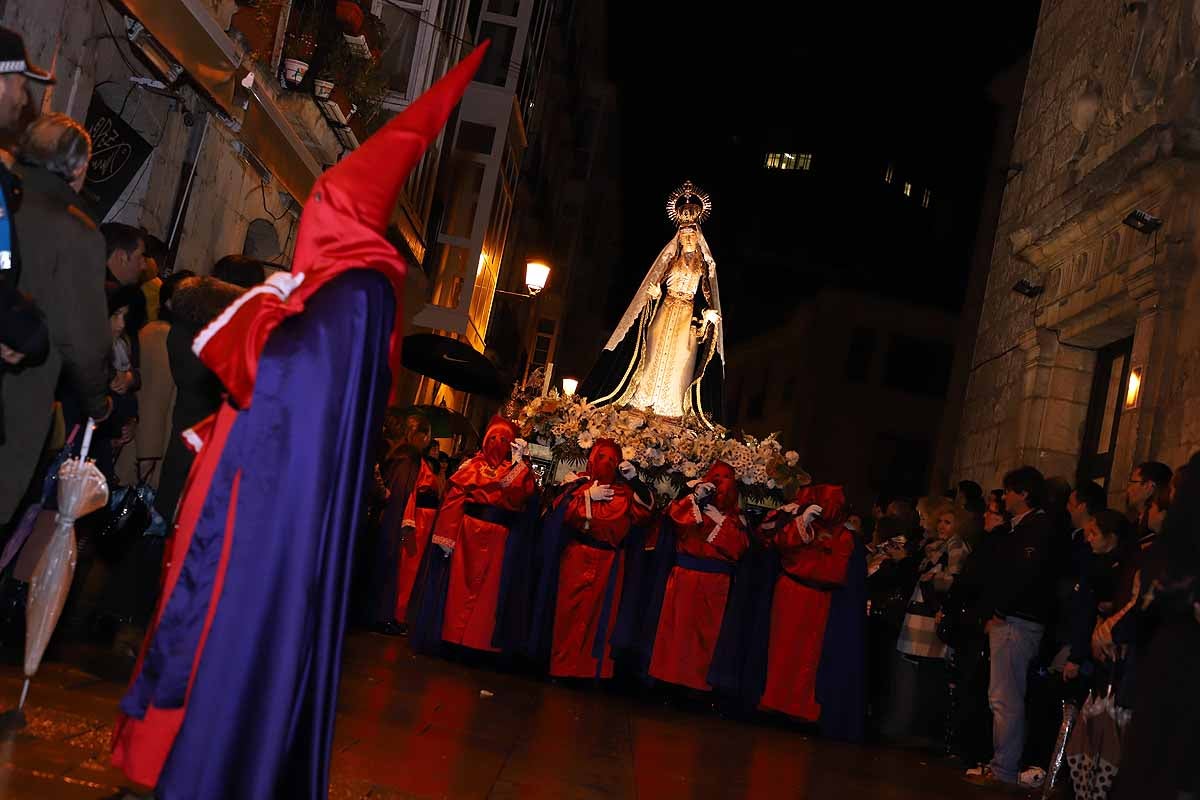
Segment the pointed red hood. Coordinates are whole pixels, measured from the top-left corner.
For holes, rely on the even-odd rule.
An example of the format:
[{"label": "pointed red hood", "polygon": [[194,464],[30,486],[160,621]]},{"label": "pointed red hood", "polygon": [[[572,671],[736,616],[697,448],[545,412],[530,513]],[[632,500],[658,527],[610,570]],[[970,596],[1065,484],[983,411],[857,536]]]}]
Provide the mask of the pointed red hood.
[{"label": "pointed red hood", "polygon": [[486,41],[409,106],[338,164],[319,176],[301,214],[291,274],[279,273],[242,296],[201,333],[193,344],[194,353],[221,378],[236,406],[246,408],[253,394],[258,358],[271,331],[286,318],[303,311],[306,300],[330,280],[350,270],[364,268],[381,272],[393,283],[397,317],[391,336],[389,361],[394,385],[399,371],[406,262],[384,236],[403,185],[431,143],[436,138],[476,72],[487,49]]}]

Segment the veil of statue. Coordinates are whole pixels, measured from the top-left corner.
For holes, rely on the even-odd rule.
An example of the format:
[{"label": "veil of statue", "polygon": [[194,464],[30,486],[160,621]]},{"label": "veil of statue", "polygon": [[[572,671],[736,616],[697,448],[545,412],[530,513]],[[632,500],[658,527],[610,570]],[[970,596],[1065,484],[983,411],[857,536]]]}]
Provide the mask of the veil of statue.
[{"label": "veil of statue", "polygon": [[721,420],[724,359],[724,338],[716,265],[700,226],[713,210],[709,196],[689,181],[671,194],[667,204],[668,215],[677,231],[651,265],[638,290],[610,338],[595,368],[579,389],[595,405],[616,404],[707,428]]}]

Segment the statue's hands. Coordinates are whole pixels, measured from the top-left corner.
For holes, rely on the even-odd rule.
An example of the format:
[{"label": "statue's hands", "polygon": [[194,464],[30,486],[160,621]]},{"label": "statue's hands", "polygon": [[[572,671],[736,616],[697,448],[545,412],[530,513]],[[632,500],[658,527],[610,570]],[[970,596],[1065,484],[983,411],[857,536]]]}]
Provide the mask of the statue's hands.
[{"label": "statue's hands", "polygon": [[694,492],[696,499],[702,501],[704,500],[714,493],[715,489],[715,485],[709,482],[702,482],[695,487]]},{"label": "statue's hands", "polygon": [[632,480],[637,477],[637,469],[629,460],[623,460],[618,467],[619,472],[627,481]]},{"label": "statue's hands", "polygon": [[702,316],[705,323],[714,327],[721,321],[721,316],[719,312],[712,308],[708,308],[703,311]]},{"label": "statue's hands", "polygon": [[519,438],[514,440],[510,446],[511,458],[513,464],[520,462],[528,452],[529,445],[526,440]]},{"label": "statue's hands", "polygon": [[662,288],[656,283],[652,283],[647,287],[646,292],[647,296],[652,300],[658,300],[662,294]]}]

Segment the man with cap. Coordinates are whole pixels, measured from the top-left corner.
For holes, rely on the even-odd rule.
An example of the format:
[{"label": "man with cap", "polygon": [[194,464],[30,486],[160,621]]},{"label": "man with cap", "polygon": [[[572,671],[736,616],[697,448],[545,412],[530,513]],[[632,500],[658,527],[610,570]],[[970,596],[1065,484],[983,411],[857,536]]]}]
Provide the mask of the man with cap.
[{"label": "man with cap", "polygon": [[[0,148],[0,382],[5,371],[15,368],[32,366],[44,359],[49,347],[49,336],[45,321],[32,298],[19,290],[20,260],[12,218],[19,206],[22,192],[21,181],[8,169],[12,164],[12,155]],[[45,83],[53,81],[49,73],[34,66],[27,59],[21,37],[11,30],[0,27],[0,137],[7,138],[20,132],[16,129],[29,100],[27,83],[30,78]],[[4,442],[3,404],[0,400],[0,445]],[[0,526],[6,521],[0,517]]]}]

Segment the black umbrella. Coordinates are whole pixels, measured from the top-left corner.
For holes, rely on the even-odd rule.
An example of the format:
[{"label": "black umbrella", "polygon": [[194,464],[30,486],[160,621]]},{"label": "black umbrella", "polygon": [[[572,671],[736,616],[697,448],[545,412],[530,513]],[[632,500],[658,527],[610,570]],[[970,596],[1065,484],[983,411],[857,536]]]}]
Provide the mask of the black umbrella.
[{"label": "black umbrella", "polygon": [[507,397],[510,391],[510,383],[490,360],[464,342],[437,334],[420,333],[407,336],[403,339],[402,364],[407,369],[438,381],[461,391],[501,398]]}]

